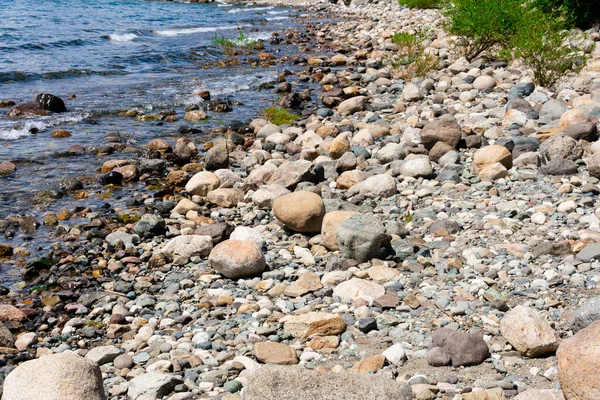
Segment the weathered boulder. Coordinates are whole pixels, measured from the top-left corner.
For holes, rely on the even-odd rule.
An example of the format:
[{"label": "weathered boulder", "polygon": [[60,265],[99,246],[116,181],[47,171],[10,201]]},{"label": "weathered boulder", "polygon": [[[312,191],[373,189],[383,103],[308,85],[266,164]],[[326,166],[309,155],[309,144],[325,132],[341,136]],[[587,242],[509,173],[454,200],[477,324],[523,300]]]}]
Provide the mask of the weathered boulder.
[{"label": "weathered boulder", "polygon": [[386,232],[384,225],[371,215],[358,214],[346,219],[338,226],[337,233],[338,243],[342,256],[348,258],[361,262],[369,261],[373,258],[377,257],[384,258],[388,254],[391,237]]},{"label": "weathered boulder", "polygon": [[265,260],[260,247],[255,241],[247,240],[233,240],[229,239],[217,244],[212,250],[208,258],[209,266],[213,268],[226,277],[234,279],[255,276],[261,274],[264,270],[266,265]]},{"label": "weathered boulder", "polygon": [[182,236],[178,236],[170,240],[165,246],[162,251],[162,253],[168,255],[174,265],[182,265],[189,262],[190,257],[197,256],[204,258],[204,257],[208,256],[212,249],[212,244],[213,244],[211,236],[203,235],[186,235]]},{"label": "weathered boulder", "polygon": [[558,347],[558,338],[555,331],[539,312],[532,308],[519,305],[507,313],[502,319],[500,325],[500,330],[505,339],[516,349],[528,357],[539,357],[554,353]]},{"label": "weathered boulder", "polygon": [[55,400],[105,400],[101,371],[96,363],[78,356],[72,353],[61,353],[49,355],[22,363],[5,378],[3,389],[3,400],[30,400],[34,399]]},{"label": "weathered boulder", "polygon": [[273,213],[287,228],[296,232],[309,233],[320,232],[323,219],[325,215],[325,208],[322,197],[314,193],[306,191],[298,191],[282,196],[276,199],[273,203]]}]

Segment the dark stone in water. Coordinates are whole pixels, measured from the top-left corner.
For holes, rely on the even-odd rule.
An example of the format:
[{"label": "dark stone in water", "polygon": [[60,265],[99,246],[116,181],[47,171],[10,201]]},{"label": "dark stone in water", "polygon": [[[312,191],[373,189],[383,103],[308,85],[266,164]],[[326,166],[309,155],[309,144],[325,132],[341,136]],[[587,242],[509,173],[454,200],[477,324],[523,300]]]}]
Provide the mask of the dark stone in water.
[{"label": "dark stone in water", "polygon": [[58,182],[58,187],[64,191],[67,192],[83,189],[83,185],[80,181],[75,178],[65,178]]},{"label": "dark stone in water", "polygon": [[178,130],[178,133],[183,134],[201,134],[202,132],[203,131],[199,128],[195,128],[184,126],[180,126]]},{"label": "dark stone in water", "polygon": [[38,270],[50,269],[51,268],[53,263],[51,259],[47,257],[37,257],[28,261],[26,265],[27,268],[32,268]]},{"label": "dark stone in water", "polygon": [[146,146],[139,148],[138,154],[140,158],[149,159],[160,159],[162,155],[161,155],[160,151],[151,148]]},{"label": "dark stone in water", "polygon": [[62,99],[56,96],[49,94],[42,93],[36,97],[36,101],[44,110],[58,113],[62,113],[67,111],[66,107]]},{"label": "dark stone in water", "polygon": [[115,171],[111,171],[111,172],[104,174],[100,175],[99,180],[100,184],[105,185],[113,184],[115,185],[119,185],[121,184],[123,179],[123,175],[120,173]]},{"label": "dark stone in water", "polygon": [[9,289],[3,286],[0,286],[0,295],[7,295],[10,291]]}]

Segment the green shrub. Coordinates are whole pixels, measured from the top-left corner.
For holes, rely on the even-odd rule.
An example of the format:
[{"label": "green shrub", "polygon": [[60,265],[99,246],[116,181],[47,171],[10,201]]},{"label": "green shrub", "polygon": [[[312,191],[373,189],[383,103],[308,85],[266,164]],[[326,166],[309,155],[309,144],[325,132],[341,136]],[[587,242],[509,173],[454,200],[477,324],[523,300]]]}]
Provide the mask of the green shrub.
[{"label": "green shrub", "polygon": [[430,71],[438,65],[438,58],[433,55],[425,53],[423,42],[427,38],[428,32],[424,30],[419,29],[416,34],[412,34],[403,32],[394,34],[391,39],[392,43],[400,47],[401,56],[398,64],[402,67],[401,72],[404,78],[423,77]]},{"label": "green shrub", "polygon": [[285,109],[280,107],[269,107],[264,110],[264,115],[267,120],[276,125],[280,125],[291,124],[295,121],[301,117],[289,112]]},{"label": "green shrub", "polygon": [[469,61],[498,45],[502,46],[506,45],[522,20],[523,0],[449,0],[444,9],[444,14],[448,19],[447,28],[450,33],[461,37],[465,40],[464,55]]},{"label": "green shrub", "polygon": [[563,14],[558,13],[548,14],[535,7],[528,7],[523,10],[524,23],[520,24],[510,41],[509,46],[504,53],[523,60],[525,66],[532,70],[534,81],[544,87],[552,87],[562,78],[567,71],[572,70],[577,71],[585,65],[585,56],[580,49],[569,45],[570,33],[570,27],[569,18]]},{"label": "green shrub", "polygon": [[236,60],[231,58],[234,55],[240,50],[259,50],[265,47],[260,40],[251,39],[242,32],[240,32],[237,38],[233,39],[226,38],[223,34],[219,36],[215,33],[211,40],[211,44],[221,50],[225,56],[225,65],[235,64]]},{"label": "green shrub", "polygon": [[439,0],[398,0],[400,6],[405,6],[409,8],[427,9],[438,8],[439,6]]},{"label": "green shrub", "polygon": [[535,5],[542,8],[543,11],[550,13],[558,11],[564,14],[574,22],[579,27],[584,28],[588,28],[592,23],[600,21],[600,0],[534,0]]}]

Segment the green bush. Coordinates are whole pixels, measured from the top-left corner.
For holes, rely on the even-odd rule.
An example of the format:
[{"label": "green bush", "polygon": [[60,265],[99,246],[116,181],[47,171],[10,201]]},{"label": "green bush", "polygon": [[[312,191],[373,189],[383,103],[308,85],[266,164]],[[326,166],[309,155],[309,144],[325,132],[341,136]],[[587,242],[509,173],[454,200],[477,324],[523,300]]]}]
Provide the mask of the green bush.
[{"label": "green bush", "polygon": [[444,14],[448,19],[447,28],[450,33],[462,37],[466,42],[464,55],[467,59],[471,60],[498,45],[505,46],[517,28],[522,19],[523,0],[449,0],[444,9]]},{"label": "green bush", "polygon": [[550,13],[558,11],[564,14],[574,22],[579,27],[584,28],[588,28],[592,23],[600,21],[600,0],[534,0],[534,4],[539,7],[544,11]]},{"label": "green bush", "polygon": [[276,125],[280,125],[291,124],[295,121],[301,117],[289,112],[285,109],[280,107],[269,107],[264,110],[264,115],[267,120],[272,123]]},{"label": "green bush", "polygon": [[409,8],[427,9],[438,8],[439,6],[439,0],[398,0],[400,6],[405,6]]},{"label": "green bush", "polygon": [[563,14],[556,13],[548,14],[535,7],[528,7],[523,10],[523,22],[512,36],[508,48],[503,52],[515,58],[522,59],[525,65],[532,70],[534,81],[539,85],[546,87],[552,87],[562,78],[567,71],[572,70],[577,71],[585,65],[585,56],[580,49],[569,45],[570,33],[570,27],[569,18]]}]

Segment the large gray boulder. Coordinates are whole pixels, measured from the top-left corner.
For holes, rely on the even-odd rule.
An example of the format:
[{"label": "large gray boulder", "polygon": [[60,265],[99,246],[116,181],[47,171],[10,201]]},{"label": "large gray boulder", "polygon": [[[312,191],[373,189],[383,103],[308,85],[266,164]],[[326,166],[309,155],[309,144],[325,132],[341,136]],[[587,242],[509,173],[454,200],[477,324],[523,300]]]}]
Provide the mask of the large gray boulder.
[{"label": "large gray boulder", "polygon": [[361,373],[355,374],[325,372],[321,373],[300,367],[285,366],[266,366],[249,376],[248,383],[242,394],[243,400],[264,400],[268,399],[289,400],[410,400],[412,396],[412,389],[407,385],[381,376]]},{"label": "large gray boulder", "polygon": [[365,262],[377,257],[383,257],[387,254],[391,238],[386,232],[385,226],[371,215],[362,214],[358,214],[343,221],[339,226],[337,232],[338,242],[341,253],[343,257],[355,260],[359,262]]},{"label": "large gray boulder", "polygon": [[106,400],[100,368],[94,361],[87,360],[72,353],[61,353],[44,356],[38,359],[28,361],[20,365],[7,376],[4,383],[2,400],[30,400],[35,399],[42,400]]}]

